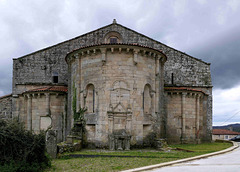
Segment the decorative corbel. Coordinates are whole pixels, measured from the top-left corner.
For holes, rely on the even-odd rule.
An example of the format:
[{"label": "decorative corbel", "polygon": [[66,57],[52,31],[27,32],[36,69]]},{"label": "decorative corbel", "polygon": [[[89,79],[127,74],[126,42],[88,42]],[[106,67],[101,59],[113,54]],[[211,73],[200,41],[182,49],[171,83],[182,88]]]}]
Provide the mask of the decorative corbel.
[{"label": "decorative corbel", "polygon": [[100,49],[102,56],[102,64],[103,66],[106,62],[106,48],[100,48]]},{"label": "decorative corbel", "polygon": [[150,93],[150,97],[152,98],[156,92],[153,90],[151,90]]},{"label": "decorative corbel", "polygon": [[156,76],[158,76],[160,71],[159,70],[159,65],[161,56],[159,55],[157,55],[156,58]]},{"label": "decorative corbel", "polygon": [[138,62],[138,55],[139,49],[134,49],[134,56],[133,61],[136,66]]},{"label": "decorative corbel", "polygon": [[123,48],[119,48],[119,55],[121,53],[122,49]]},{"label": "decorative corbel", "polygon": [[75,59],[78,59],[79,58],[79,54],[78,53],[73,55]]}]

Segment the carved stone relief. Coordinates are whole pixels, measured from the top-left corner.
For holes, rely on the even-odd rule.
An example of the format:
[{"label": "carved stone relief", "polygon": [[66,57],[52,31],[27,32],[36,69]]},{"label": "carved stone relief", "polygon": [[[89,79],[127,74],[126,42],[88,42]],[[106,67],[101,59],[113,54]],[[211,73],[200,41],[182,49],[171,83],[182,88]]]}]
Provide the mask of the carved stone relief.
[{"label": "carved stone relief", "polygon": [[[116,149],[120,150],[125,149],[130,149],[129,145],[131,136],[131,130],[132,114],[130,104],[130,91],[126,82],[122,81],[115,81],[113,85],[110,94],[110,101],[108,114],[109,132],[109,145],[110,149]],[[120,133],[125,133],[123,134]]]}]

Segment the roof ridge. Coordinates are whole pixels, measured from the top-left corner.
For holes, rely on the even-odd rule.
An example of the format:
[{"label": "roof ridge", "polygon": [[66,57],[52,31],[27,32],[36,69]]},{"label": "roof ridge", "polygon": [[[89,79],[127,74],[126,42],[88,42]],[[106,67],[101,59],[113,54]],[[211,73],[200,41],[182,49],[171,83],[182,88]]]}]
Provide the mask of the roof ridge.
[{"label": "roof ridge", "polygon": [[118,25],[124,28],[134,32],[141,35],[141,36],[145,37],[149,39],[165,46],[169,48],[179,52],[188,56],[194,59],[204,63],[210,65],[211,63],[206,62],[202,60],[192,56],[181,51],[167,45],[163,43],[161,43],[161,42],[154,39],[143,34],[129,28],[120,24],[117,23],[114,25]]},{"label": "roof ridge", "polygon": [[69,41],[71,41],[79,38],[92,33],[97,31],[103,29],[112,25],[116,25],[133,32],[140,35],[153,41],[160,44],[165,46],[171,49],[179,52],[188,56],[189,57],[206,64],[209,65],[211,64],[209,63],[208,63],[202,60],[187,54],[181,51],[167,45],[145,35],[134,30],[122,25],[118,23],[114,23],[114,22],[112,23],[99,28],[83,34],[73,38],[65,40],[65,41],[49,46],[33,52],[17,58],[13,58],[13,60],[20,59],[39,52],[52,48],[65,43]]},{"label": "roof ridge", "polygon": [[8,94],[6,95],[0,96],[0,99],[6,98],[12,96],[12,94]]},{"label": "roof ridge", "polygon": [[90,34],[101,29],[108,27],[112,25],[119,25],[116,23],[117,24],[112,23],[107,25],[106,25],[97,29],[91,31],[75,37],[71,38],[56,44],[48,46],[39,50],[35,51],[25,55],[15,58],[12,59],[15,60],[27,57],[27,56],[32,55],[39,52],[52,48],[65,43],[69,41],[71,41],[79,38],[84,36],[88,34]]}]

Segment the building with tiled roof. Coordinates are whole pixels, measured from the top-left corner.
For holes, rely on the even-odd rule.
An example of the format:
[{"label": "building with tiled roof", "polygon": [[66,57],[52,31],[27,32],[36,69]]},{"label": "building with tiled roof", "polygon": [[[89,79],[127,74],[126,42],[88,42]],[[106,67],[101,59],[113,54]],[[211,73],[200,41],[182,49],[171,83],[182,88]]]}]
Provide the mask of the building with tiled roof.
[{"label": "building with tiled roof", "polygon": [[169,143],[198,143],[212,140],[212,88],[210,68],[210,64],[173,48],[119,24],[115,21],[111,24],[77,37],[18,58],[13,58],[13,69],[12,94],[10,102],[11,108],[9,117],[16,117],[25,123],[27,129],[36,132],[43,130],[55,130],[57,134],[57,142],[64,141],[71,132],[74,122],[74,114],[84,108],[88,109],[84,114],[86,133],[85,141],[89,145],[102,148],[107,147],[111,149],[129,149],[130,147],[153,146],[165,140]]},{"label": "building with tiled roof", "polygon": [[213,129],[212,134],[213,139],[212,137],[213,140],[219,139],[222,140],[228,140],[238,135],[240,135],[240,132],[230,131],[232,130],[220,129]]}]

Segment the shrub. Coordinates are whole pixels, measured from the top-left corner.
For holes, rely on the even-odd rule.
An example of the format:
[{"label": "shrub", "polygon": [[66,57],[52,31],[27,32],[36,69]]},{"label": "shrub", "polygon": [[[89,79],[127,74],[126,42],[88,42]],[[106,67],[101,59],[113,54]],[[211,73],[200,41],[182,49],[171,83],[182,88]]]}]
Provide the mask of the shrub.
[{"label": "shrub", "polygon": [[39,134],[35,134],[30,131],[25,130],[23,124],[18,122],[17,120],[8,120],[8,121],[0,119],[0,171],[40,171],[50,165],[50,160],[45,151],[45,135],[44,131]]}]

